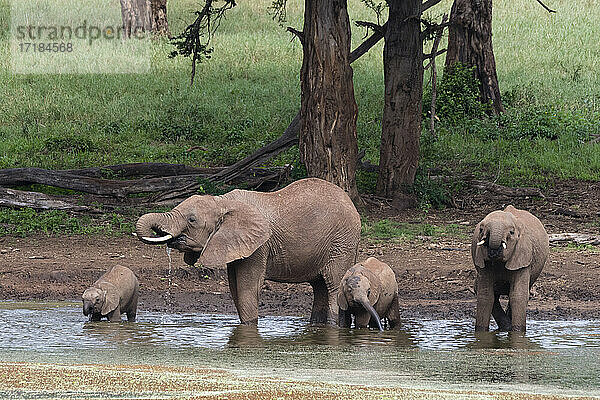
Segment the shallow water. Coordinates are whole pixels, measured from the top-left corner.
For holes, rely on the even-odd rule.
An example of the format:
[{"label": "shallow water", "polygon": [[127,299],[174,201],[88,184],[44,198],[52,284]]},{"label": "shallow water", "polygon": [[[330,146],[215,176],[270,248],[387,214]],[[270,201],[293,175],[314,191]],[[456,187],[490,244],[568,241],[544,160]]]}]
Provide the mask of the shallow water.
[{"label": "shallow water", "polygon": [[400,332],[383,332],[310,327],[305,319],[293,317],[265,317],[260,319],[258,329],[238,325],[237,316],[202,314],[171,314],[140,312],[136,323],[86,322],[79,304],[0,302],[0,362],[19,361],[70,364],[138,365],[143,364],[219,368],[250,376],[277,376],[326,382],[413,387],[476,388],[547,393],[600,395],[600,320],[586,321],[528,321],[527,335],[500,333],[474,334],[472,321],[405,321]]}]

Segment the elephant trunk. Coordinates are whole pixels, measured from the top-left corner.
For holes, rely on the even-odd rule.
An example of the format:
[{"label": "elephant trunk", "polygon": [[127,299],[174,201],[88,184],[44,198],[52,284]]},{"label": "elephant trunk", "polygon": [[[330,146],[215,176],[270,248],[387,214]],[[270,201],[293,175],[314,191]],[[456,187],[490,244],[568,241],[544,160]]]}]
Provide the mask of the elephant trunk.
[{"label": "elephant trunk", "polygon": [[374,308],[367,299],[360,299],[359,302],[364,309],[368,311],[371,316],[371,319],[375,321],[379,330],[383,332],[383,326],[382,328],[381,320],[378,314]]},{"label": "elephant trunk", "polygon": [[503,251],[503,237],[502,235],[503,231],[501,226],[496,225],[491,227],[489,234],[489,243],[488,245],[489,253],[488,253],[491,258],[497,258],[501,256]]},{"label": "elephant trunk", "polygon": [[[141,241],[147,244],[163,244],[167,242],[180,234],[179,229],[174,229],[173,216],[169,213],[151,213],[140,216],[136,224],[136,234]],[[156,238],[155,234],[159,234],[160,236]]]},{"label": "elephant trunk", "polygon": [[93,303],[90,301],[84,301],[83,304],[83,312],[84,316],[87,316],[92,314],[93,310]]}]

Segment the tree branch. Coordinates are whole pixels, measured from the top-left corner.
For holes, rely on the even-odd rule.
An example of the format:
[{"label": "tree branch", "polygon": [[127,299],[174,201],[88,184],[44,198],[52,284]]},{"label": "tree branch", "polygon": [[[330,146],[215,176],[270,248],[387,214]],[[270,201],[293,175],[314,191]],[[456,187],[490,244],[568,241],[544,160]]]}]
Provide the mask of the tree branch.
[{"label": "tree branch", "polygon": [[433,137],[436,137],[435,125],[435,121],[437,117],[436,112],[437,81],[437,72],[435,63],[437,52],[438,47],[443,35],[444,25],[448,18],[448,14],[444,14],[442,18],[440,26],[443,28],[437,30],[432,47],[431,54],[432,54],[430,63],[431,67],[432,87],[432,93],[430,114],[430,131]]},{"label": "tree branch", "polygon": [[302,45],[304,45],[304,33],[301,31],[299,31],[292,27],[287,27],[287,29],[286,30],[294,35],[298,38]]},{"label": "tree branch", "polygon": [[[425,53],[427,54],[423,54],[423,61],[428,60],[426,59],[431,59],[433,58],[432,53]],[[446,53],[447,49],[443,49],[436,52],[435,57],[439,57],[438,56],[443,54]]]},{"label": "tree branch", "polygon": [[558,11],[550,9],[549,7],[544,4],[541,0],[536,0],[540,5],[550,13],[555,13]]},{"label": "tree branch", "polygon": [[428,0],[423,3],[421,8],[421,12],[425,12],[425,11],[441,2],[441,0]]},{"label": "tree branch", "polygon": [[61,210],[79,212],[91,212],[96,213],[101,211],[94,208],[71,204],[58,197],[41,193],[16,190],[4,188],[0,187],[0,207],[18,208],[27,207],[39,210]]},{"label": "tree branch", "polygon": [[360,27],[366,27],[364,28],[370,29],[374,32],[379,32],[383,34],[385,29],[380,25],[372,22],[366,21],[356,21],[355,24]]}]

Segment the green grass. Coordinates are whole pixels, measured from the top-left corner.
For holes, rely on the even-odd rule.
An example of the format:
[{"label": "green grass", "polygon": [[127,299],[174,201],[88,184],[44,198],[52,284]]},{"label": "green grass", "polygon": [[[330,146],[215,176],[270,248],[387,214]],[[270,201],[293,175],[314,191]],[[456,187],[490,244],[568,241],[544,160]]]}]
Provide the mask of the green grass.
[{"label": "green grass", "polygon": [[0,235],[9,235],[24,237],[36,234],[53,235],[73,235],[88,234],[121,235],[131,234],[134,230],[134,217],[111,213],[106,214],[101,217],[81,216],[74,216],[62,211],[55,210],[40,212],[28,208],[18,210],[8,209],[0,209]]},{"label": "green grass", "polygon": [[456,224],[449,224],[444,226],[440,226],[423,223],[403,223],[387,219],[379,220],[363,220],[361,227],[361,237],[374,241],[392,241],[413,240],[418,237],[431,237],[438,238],[447,237],[465,239],[468,235],[469,228]]},{"label": "green grass", "polygon": [[[11,73],[8,42],[9,8],[7,0],[0,0],[0,125],[0,168],[35,166],[58,169],[132,162],[170,162],[204,166],[230,164],[279,136],[298,110],[300,100],[299,75],[302,54],[300,45],[265,12],[271,0],[241,2],[223,23],[213,43],[215,49],[212,59],[199,65],[195,85],[189,86],[190,60],[166,58],[172,48],[164,39],[153,42],[151,72],[142,74],[16,75]],[[441,120],[438,139],[434,141],[425,131],[422,141],[422,172],[433,167],[497,177],[499,183],[541,185],[554,178],[600,180],[600,146],[584,144],[600,127],[600,47],[596,44],[600,33],[600,8],[590,1],[554,0],[551,6],[559,12],[549,15],[533,0],[494,3],[494,46],[501,89],[505,97],[508,114],[500,119],[479,119],[465,118],[455,121]],[[382,48],[382,42],[353,65],[356,98],[359,106],[358,130],[359,146],[365,149],[367,159],[378,162],[383,93]],[[197,1],[184,0],[168,4],[172,32],[177,33],[193,18],[192,12],[199,6]],[[302,2],[289,2],[288,24],[301,29]],[[359,0],[350,0],[349,6],[352,21],[372,17]],[[358,178],[364,191],[373,191],[373,176],[365,175]],[[291,150],[274,161],[284,163],[297,161],[297,150]],[[450,2],[446,1],[428,13],[437,17],[449,9]],[[353,28],[353,47],[360,43],[364,35],[363,29]]]}]

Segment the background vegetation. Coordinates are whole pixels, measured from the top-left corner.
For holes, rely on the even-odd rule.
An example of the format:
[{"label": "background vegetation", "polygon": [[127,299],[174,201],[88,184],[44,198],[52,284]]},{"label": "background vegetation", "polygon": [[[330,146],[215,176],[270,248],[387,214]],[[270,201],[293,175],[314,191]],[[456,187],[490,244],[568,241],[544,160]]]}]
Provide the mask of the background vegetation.
[{"label": "background vegetation", "polygon": [[[189,86],[189,60],[166,58],[172,48],[166,40],[155,42],[152,73],[128,75],[12,75],[8,43],[9,3],[0,1],[0,168],[33,166],[57,169],[145,161],[175,162],[201,166],[230,164],[280,135],[300,107],[299,74],[302,47],[266,13],[271,0],[242,1],[231,13],[215,38],[213,59],[199,66],[195,86]],[[433,168],[452,173],[469,173],[491,177],[506,185],[544,185],[556,179],[600,180],[600,145],[586,143],[600,132],[600,50],[597,40],[600,35],[600,8],[597,0],[553,0],[551,6],[559,12],[550,15],[533,0],[494,3],[494,43],[499,79],[508,113],[496,118],[488,118],[480,107],[469,107],[474,97],[467,74],[457,73],[441,84],[439,99],[440,120],[437,141],[425,129],[422,139],[422,159],[416,190],[435,199],[437,189],[430,186],[426,174]],[[356,97],[359,104],[358,136],[360,145],[373,163],[378,161],[383,91],[381,43],[353,64]],[[169,19],[172,31],[177,33],[191,20],[198,3],[190,0],[170,1]],[[351,20],[374,18],[359,0],[348,1]],[[301,27],[302,2],[288,2],[288,25]],[[374,177],[363,173],[359,177],[359,190],[368,191],[374,186]],[[296,162],[297,150],[293,149],[278,158],[275,163]],[[436,18],[451,7],[447,0],[428,14]],[[354,27],[353,44],[359,44],[366,32]]]}]

